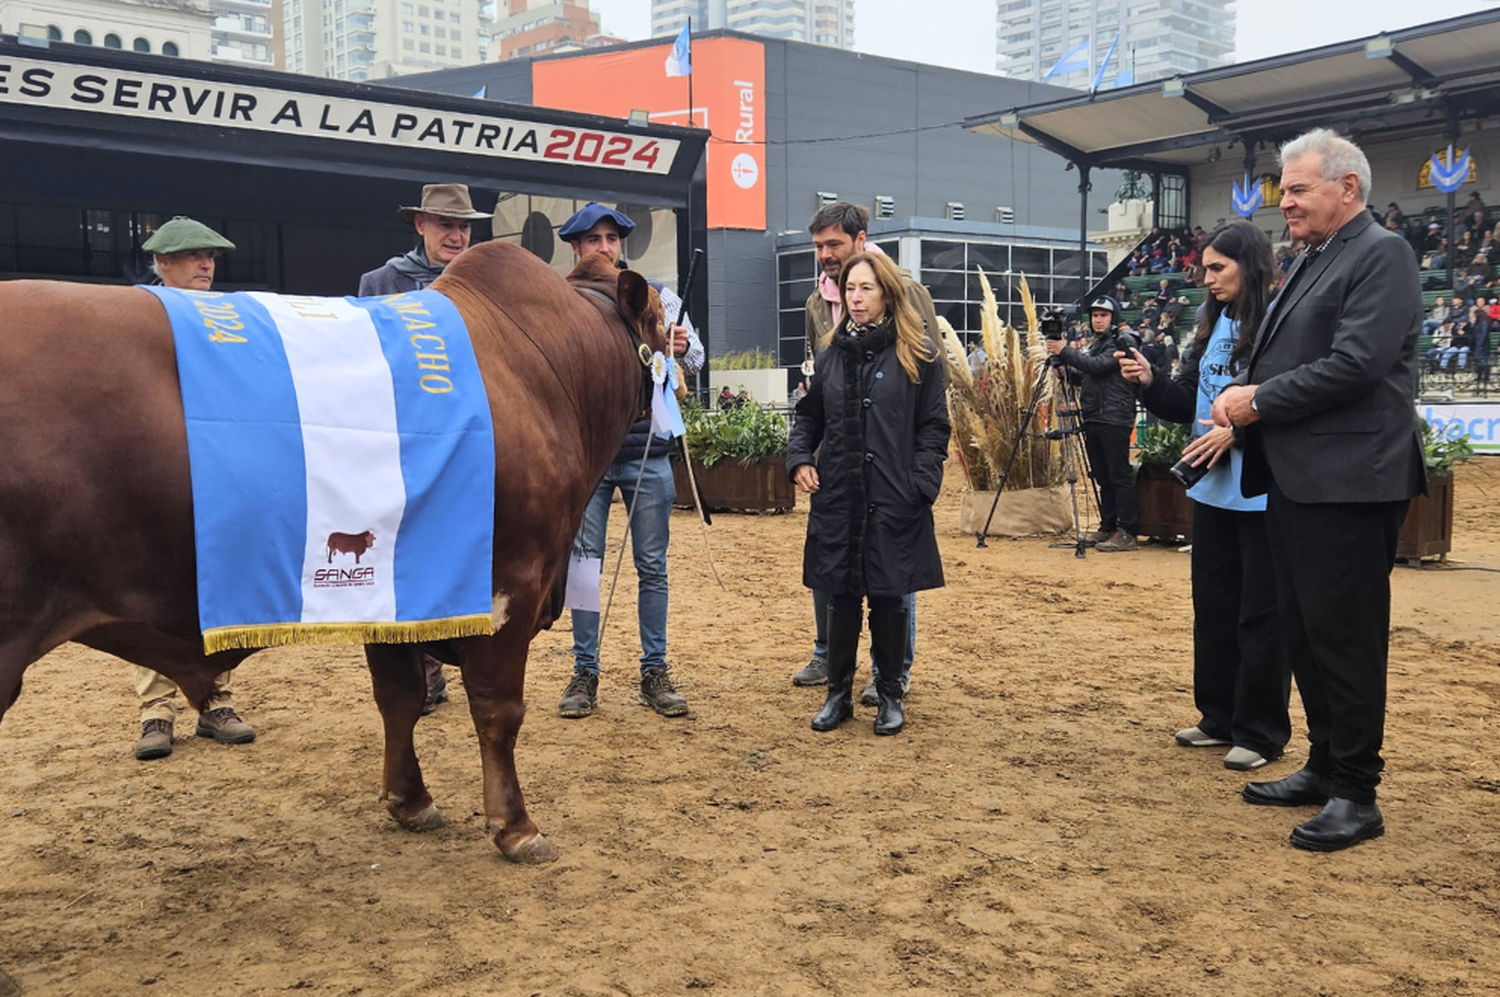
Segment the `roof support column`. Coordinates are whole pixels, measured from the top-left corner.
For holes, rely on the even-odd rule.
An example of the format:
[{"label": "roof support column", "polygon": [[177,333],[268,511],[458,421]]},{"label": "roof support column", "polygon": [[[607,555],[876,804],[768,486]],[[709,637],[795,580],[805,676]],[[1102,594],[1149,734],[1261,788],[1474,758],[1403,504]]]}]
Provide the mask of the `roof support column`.
[{"label": "roof support column", "polygon": [[[1446,194],[1447,221],[1446,284],[1450,297],[1450,305],[1454,286],[1454,258],[1456,254],[1455,221],[1454,217],[1456,209],[1456,190]],[[1446,135],[1451,147],[1455,146],[1461,135],[1459,116],[1459,109],[1453,101],[1445,99],[1443,106],[1446,117]]]},{"label": "roof support column", "polygon": [[1078,293],[1080,306],[1087,305],[1086,299],[1090,286],[1090,262],[1087,244],[1088,204],[1088,195],[1092,188],[1090,177],[1090,166],[1086,163],[1078,162],[1074,164],[1079,173],[1080,217],[1079,250],[1079,288]]}]

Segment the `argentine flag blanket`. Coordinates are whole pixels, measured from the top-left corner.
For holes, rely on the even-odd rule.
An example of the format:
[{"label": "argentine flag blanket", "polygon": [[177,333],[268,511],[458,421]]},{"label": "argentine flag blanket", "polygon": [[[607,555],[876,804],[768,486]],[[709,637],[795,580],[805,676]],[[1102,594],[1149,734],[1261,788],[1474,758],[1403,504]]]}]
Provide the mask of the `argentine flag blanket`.
[{"label": "argentine flag blanket", "polygon": [[187,429],[193,499],[200,622],[206,652],[297,643],[341,644],[418,641],[493,633],[492,574],[495,462],[493,427],[486,393],[463,318],[439,291],[419,291],[382,298],[311,298],[258,293],[199,292],[150,287],[165,307],[173,330]]}]

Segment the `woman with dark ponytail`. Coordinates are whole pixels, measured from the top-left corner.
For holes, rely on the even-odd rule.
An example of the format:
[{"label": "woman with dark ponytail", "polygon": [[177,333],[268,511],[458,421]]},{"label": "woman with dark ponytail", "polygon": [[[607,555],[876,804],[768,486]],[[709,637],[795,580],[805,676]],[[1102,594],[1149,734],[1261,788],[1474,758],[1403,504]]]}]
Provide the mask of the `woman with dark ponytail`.
[{"label": "woman with dark ponytail", "polygon": [[1184,450],[1184,461],[1203,475],[1187,490],[1194,503],[1191,577],[1194,612],[1194,694],[1201,718],[1197,725],[1177,732],[1177,744],[1189,747],[1229,746],[1225,768],[1253,770],[1279,758],[1291,734],[1289,715],[1290,671],[1280,643],[1275,582],[1264,521],[1265,497],[1245,499],[1240,488],[1242,457],[1233,429],[1213,426],[1209,415],[1214,400],[1248,358],[1267,312],[1278,271],[1267,236],[1247,221],[1236,221],[1215,229],[1203,249],[1204,283],[1209,295],[1198,314],[1195,335],[1184,351],[1177,376],[1152,369],[1139,352],[1117,353],[1124,378],[1142,386],[1142,403],[1161,419],[1192,425],[1192,440]]}]

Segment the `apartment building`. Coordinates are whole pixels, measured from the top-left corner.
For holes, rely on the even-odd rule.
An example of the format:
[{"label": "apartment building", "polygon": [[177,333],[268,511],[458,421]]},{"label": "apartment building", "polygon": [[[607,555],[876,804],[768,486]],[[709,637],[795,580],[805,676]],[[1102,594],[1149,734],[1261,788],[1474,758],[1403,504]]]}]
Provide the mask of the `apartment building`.
[{"label": "apartment building", "polygon": [[481,62],[482,23],[481,0],[282,0],[287,70],[356,82]]},{"label": "apartment building", "polygon": [[1118,34],[1119,42],[1106,67],[1101,89],[1119,83],[1150,81],[1229,64],[1235,45],[1235,0],[997,0],[997,70],[1010,77],[1039,81],[1081,44],[1085,50],[1074,58],[1077,68],[1054,74],[1047,82],[1083,89],[1090,87]]},{"label": "apartment building", "polygon": [[691,17],[695,31],[729,29],[779,39],[806,42],[850,50],[854,44],[854,0],[652,0],[652,36],[676,35]]}]

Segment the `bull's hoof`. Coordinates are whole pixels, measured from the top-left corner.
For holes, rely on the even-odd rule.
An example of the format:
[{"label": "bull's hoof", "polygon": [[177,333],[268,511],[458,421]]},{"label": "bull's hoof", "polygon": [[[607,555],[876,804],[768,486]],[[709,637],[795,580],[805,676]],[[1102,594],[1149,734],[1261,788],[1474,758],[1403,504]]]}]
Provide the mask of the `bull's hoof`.
[{"label": "bull's hoof", "polygon": [[423,832],[437,829],[443,826],[445,821],[438,807],[434,804],[430,804],[417,813],[410,815],[406,815],[399,811],[394,801],[388,807],[388,811],[394,819],[406,829],[417,832]]},{"label": "bull's hoof", "polygon": [[507,843],[504,833],[495,833],[495,841],[502,853],[508,860],[521,864],[545,864],[555,861],[559,855],[542,834],[538,833],[517,842]]}]

